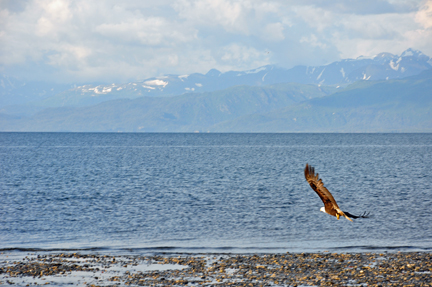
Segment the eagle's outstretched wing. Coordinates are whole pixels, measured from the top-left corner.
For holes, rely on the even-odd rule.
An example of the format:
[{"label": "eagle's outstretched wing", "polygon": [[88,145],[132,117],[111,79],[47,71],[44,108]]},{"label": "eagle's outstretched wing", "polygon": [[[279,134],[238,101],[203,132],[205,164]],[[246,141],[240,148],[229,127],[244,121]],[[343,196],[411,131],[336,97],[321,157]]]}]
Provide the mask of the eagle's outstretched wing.
[{"label": "eagle's outstretched wing", "polygon": [[325,211],[329,214],[335,216],[339,219],[339,216],[343,216],[349,220],[352,221],[339,207],[336,202],[331,193],[327,189],[320,178],[318,172],[316,175],[313,167],[307,164],[304,171],[306,180],[307,180],[311,187],[318,195],[324,203]]}]

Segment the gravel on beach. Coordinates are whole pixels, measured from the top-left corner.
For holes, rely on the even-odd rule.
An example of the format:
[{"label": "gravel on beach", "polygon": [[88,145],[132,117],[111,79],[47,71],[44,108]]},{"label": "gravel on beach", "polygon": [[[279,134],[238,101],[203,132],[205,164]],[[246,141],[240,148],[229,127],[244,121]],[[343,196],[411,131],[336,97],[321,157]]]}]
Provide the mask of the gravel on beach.
[{"label": "gravel on beach", "polygon": [[283,286],[432,286],[432,253],[420,252],[373,253],[321,253],[246,254],[163,254],[148,256],[135,256],[131,255],[117,256],[94,254],[66,253],[32,253],[19,260],[10,260],[7,252],[0,255],[0,285],[5,286],[14,284],[27,286],[40,285],[123,286]]}]

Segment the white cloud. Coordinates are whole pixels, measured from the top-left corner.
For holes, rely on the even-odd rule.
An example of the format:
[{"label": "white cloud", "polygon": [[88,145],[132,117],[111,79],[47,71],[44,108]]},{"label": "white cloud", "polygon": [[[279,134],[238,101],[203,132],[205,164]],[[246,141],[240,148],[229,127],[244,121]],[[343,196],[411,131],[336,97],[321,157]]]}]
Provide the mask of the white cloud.
[{"label": "white cloud", "polygon": [[41,37],[46,36],[51,36],[55,35],[63,29],[68,26],[69,23],[73,16],[73,12],[69,8],[69,1],[62,0],[42,1],[40,0],[35,2],[35,7],[39,13],[40,17],[37,21],[36,26],[36,34]]},{"label": "white cloud", "polygon": [[275,23],[271,23],[267,24],[263,30],[262,37],[264,39],[266,39],[270,41],[280,41],[285,39],[284,30],[285,29],[283,23],[279,22]]},{"label": "white cloud", "polygon": [[339,21],[337,15],[333,12],[319,7],[311,6],[294,6],[294,10],[297,16],[300,18],[310,27],[321,33],[326,29],[335,26],[335,21]]},{"label": "white cloud", "polygon": [[39,0],[35,2],[37,3],[37,5],[41,7],[45,12],[46,16],[54,20],[58,23],[64,23],[72,18],[72,14],[69,8],[70,1],[62,0],[53,0],[49,1],[45,0]]},{"label": "white cloud", "polygon": [[416,13],[415,18],[416,22],[420,23],[423,27],[423,28],[427,29],[432,27],[432,0],[427,0],[429,1],[425,1],[420,10]]},{"label": "white cloud", "polygon": [[314,47],[318,47],[323,49],[327,48],[327,45],[324,43],[320,42],[315,34],[313,34],[309,36],[304,36],[300,39],[300,43],[309,43],[310,45]]},{"label": "white cloud", "polygon": [[73,70],[78,70],[86,67],[87,65],[86,59],[90,56],[92,52],[89,48],[81,46],[66,44],[61,44],[56,47],[57,52],[47,56],[49,60],[48,64],[54,67],[65,68]]},{"label": "white cloud", "polygon": [[[283,17],[284,13],[281,13],[281,5],[276,1],[265,1],[267,2],[248,0],[241,0],[237,1],[229,0],[179,0],[173,6],[178,12],[179,17],[194,25],[198,25],[208,27],[221,27],[225,32],[234,34],[249,35],[259,35],[271,28],[276,29],[270,32],[276,36],[276,38],[281,38],[280,32],[287,23],[287,19]],[[276,18],[281,21],[270,21]],[[274,36],[270,36],[269,39],[274,39]]]},{"label": "white cloud", "polygon": [[[420,49],[420,46],[426,54],[431,54],[432,50],[419,42],[414,40],[413,34],[426,36],[430,33],[425,29],[422,29],[416,21],[416,12],[409,12],[399,13],[395,12],[379,14],[356,14],[348,13],[348,14],[326,10],[320,7],[309,6],[297,7],[298,15],[312,28],[313,28],[319,33],[313,33],[314,37],[310,36],[303,36],[300,42],[306,42],[313,46],[317,45],[323,49],[328,48],[330,44],[338,50],[342,58],[355,58],[362,55],[369,56],[383,52],[389,52],[397,54],[410,47]],[[318,44],[328,42],[325,46]],[[421,42],[428,42],[425,38]]]},{"label": "white cloud", "polygon": [[195,23],[199,23],[200,25],[213,26],[222,26],[228,31],[236,31],[247,32],[248,26],[246,25],[244,16],[249,8],[248,2],[237,1],[239,2],[224,0],[200,0],[196,1],[186,0],[179,0],[174,6],[178,13],[179,17]]},{"label": "white cloud", "polygon": [[256,66],[262,65],[266,63],[265,59],[266,55],[265,55],[264,51],[259,51],[253,47],[249,47],[238,44],[232,44],[221,48],[221,54],[220,59],[228,65],[233,66],[237,66],[242,68],[246,68],[250,62],[254,62]]},{"label": "white cloud", "polygon": [[299,64],[320,65],[341,58],[373,55],[382,52],[399,53],[410,47],[421,50],[428,55],[432,55],[432,0],[384,0],[344,1],[306,0],[302,2],[290,0],[179,0],[175,1],[161,0],[156,2],[132,0],[119,1],[113,0],[42,0],[14,1],[0,0],[0,72],[36,79],[55,79],[59,81],[124,81],[149,77],[170,73],[185,74],[196,72],[204,73],[213,67],[222,71],[252,69],[267,64],[277,64],[288,67]]},{"label": "white cloud", "polygon": [[168,44],[173,41],[176,42],[185,42],[194,38],[196,33],[194,30],[186,31],[189,33],[185,33],[177,28],[180,25],[174,25],[165,19],[158,17],[153,17],[151,18],[136,18],[120,23],[104,23],[96,27],[95,26],[95,31],[109,38],[114,41],[135,42],[145,45],[160,45],[164,40]]}]

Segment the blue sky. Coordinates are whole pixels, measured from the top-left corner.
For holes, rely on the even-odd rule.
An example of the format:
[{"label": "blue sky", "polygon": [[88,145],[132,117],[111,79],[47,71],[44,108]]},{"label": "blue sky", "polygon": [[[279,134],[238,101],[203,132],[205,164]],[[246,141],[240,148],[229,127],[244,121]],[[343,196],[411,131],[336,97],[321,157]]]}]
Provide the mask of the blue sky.
[{"label": "blue sky", "polygon": [[408,48],[414,48],[432,57],[432,1],[370,0],[332,0],[275,1],[183,0],[174,1],[102,0],[0,0],[0,73],[28,80],[56,81],[66,83],[99,81],[106,82],[123,82],[168,74],[204,73],[213,68],[223,71],[252,69],[267,64],[274,64],[288,68],[298,65],[323,65],[340,59],[374,55],[383,52],[399,54]]}]

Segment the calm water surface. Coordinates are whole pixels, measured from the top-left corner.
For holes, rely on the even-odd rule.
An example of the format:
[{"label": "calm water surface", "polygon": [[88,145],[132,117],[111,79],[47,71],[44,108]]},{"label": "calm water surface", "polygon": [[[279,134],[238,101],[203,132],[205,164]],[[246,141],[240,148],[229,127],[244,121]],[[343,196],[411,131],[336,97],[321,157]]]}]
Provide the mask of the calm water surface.
[{"label": "calm water surface", "polygon": [[[0,249],[19,249],[68,250],[83,249],[116,252],[286,252],[321,251],[432,250],[432,186],[431,182],[432,134],[131,134],[91,133],[0,133]],[[342,209],[354,214],[369,210],[372,215],[369,219],[350,221],[336,219],[319,211],[323,204],[304,179],[303,170],[306,162],[314,166]]]}]

